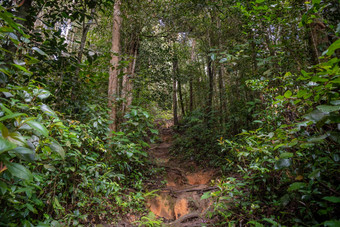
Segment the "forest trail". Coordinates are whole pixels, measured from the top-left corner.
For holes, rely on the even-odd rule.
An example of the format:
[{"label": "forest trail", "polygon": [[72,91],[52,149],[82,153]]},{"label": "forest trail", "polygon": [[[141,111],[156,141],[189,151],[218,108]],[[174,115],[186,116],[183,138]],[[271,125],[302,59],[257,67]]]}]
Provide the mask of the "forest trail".
[{"label": "forest trail", "polygon": [[193,162],[184,161],[179,158],[171,156],[170,152],[170,148],[172,144],[173,136],[173,130],[169,127],[164,127],[160,129],[161,143],[153,145],[149,151],[149,157],[155,164],[157,166],[165,170],[163,176],[155,176],[154,181],[147,186],[148,190],[157,190],[157,196],[152,197],[147,199],[147,208],[151,211],[158,217],[163,218],[164,224],[167,226],[201,226],[202,223],[207,223],[208,221],[205,217],[209,209],[211,209],[212,202],[207,199],[201,201],[201,197],[204,192],[216,190],[217,188],[209,184],[216,175],[217,171],[210,169],[209,170],[200,168]]}]

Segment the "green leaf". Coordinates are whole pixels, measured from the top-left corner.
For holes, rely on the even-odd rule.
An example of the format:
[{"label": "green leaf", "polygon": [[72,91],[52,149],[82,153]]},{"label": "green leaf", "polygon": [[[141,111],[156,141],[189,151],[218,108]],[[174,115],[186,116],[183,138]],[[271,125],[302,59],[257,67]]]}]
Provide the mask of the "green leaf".
[{"label": "green leaf", "polygon": [[0,130],[2,137],[8,137],[9,136],[9,132],[7,128],[4,124],[0,122],[0,128],[1,132]]},{"label": "green leaf", "polygon": [[49,98],[48,97],[52,94],[47,90],[43,89],[39,89],[38,96],[38,98],[43,99]]},{"label": "green leaf", "polygon": [[319,110],[315,110],[310,113],[305,115],[304,118],[310,120],[314,122],[318,122],[325,118],[325,117],[329,116],[329,114],[321,111]]},{"label": "green leaf", "polygon": [[7,184],[5,182],[1,181],[0,182],[0,189],[3,196],[6,192],[8,188]]},{"label": "green leaf", "polygon": [[261,3],[265,1],[266,0],[256,0],[256,3]]},{"label": "green leaf", "polygon": [[321,0],[312,0],[312,4],[320,4]]},{"label": "green leaf", "polygon": [[46,137],[48,137],[49,132],[48,131],[45,127],[45,126],[38,122],[34,121],[30,121],[26,122],[26,123],[35,130],[40,133]]},{"label": "green leaf", "polygon": [[323,197],[323,199],[333,203],[340,203],[340,197],[330,196],[326,196],[328,197]]},{"label": "green leaf", "polygon": [[48,106],[44,104],[43,104],[39,106],[41,107],[40,108],[46,115],[50,116],[57,117],[57,114]]},{"label": "green leaf", "polygon": [[328,136],[329,135],[323,135],[316,137],[312,137],[308,138],[308,140],[306,141],[311,142],[315,143],[324,141]]},{"label": "green leaf", "polygon": [[52,140],[50,144],[47,145],[51,148],[51,150],[56,152],[63,158],[61,159],[65,159],[65,152],[61,145],[56,141],[54,140]]},{"label": "green leaf", "polygon": [[1,27],[0,30],[0,32],[8,33],[9,32],[14,32],[14,29],[10,27]]},{"label": "green leaf", "polygon": [[223,63],[228,61],[228,59],[226,58],[222,58],[219,62],[219,63]]},{"label": "green leaf", "polygon": [[27,203],[26,202],[26,207],[32,212],[36,214],[39,213],[37,211],[31,204]]},{"label": "green leaf", "polygon": [[16,131],[16,132],[9,133],[7,137],[8,140],[13,143],[17,145],[18,146],[25,146],[27,143],[25,137],[23,137],[20,133]]},{"label": "green leaf", "polygon": [[276,169],[280,169],[289,167],[292,163],[293,162],[289,159],[282,159],[278,160],[275,164],[274,168]]},{"label": "green leaf", "polygon": [[15,64],[11,64],[20,70],[25,72],[26,73],[30,74],[31,76],[33,73],[29,71],[24,67],[20,65]]},{"label": "green leaf", "polygon": [[307,94],[307,90],[299,90],[297,94],[298,99],[299,98],[303,98],[302,97]]},{"label": "green leaf", "polygon": [[300,182],[296,182],[292,184],[291,184],[288,189],[288,191],[295,191],[302,188],[306,186],[306,183]]},{"label": "green leaf", "polygon": [[330,45],[328,49],[323,53],[323,55],[327,54],[329,56],[333,55],[335,51],[339,48],[340,48],[340,39],[338,39],[338,40],[334,42],[334,43]]},{"label": "green leaf", "polygon": [[16,146],[16,145],[10,142],[9,141],[2,137],[0,137],[0,154],[7,151],[14,149]]},{"label": "green leaf", "polygon": [[249,224],[253,224],[254,226],[255,227],[264,227],[264,225],[256,221],[250,221],[246,223]]},{"label": "green leaf", "polygon": [[280,227],[280,224],[273,220],[268,218],[263,218],[263,220],[268,222],[272,224],[272,226],[278,227],[279,225]]},{"label": "green leaf", "polygon": [[44,166],[43,164],[44,168],[48,170],[53,172],[54,171],[57,169],[53,166],[48,164],[44,164]]},{"label": "green leaf", "polygon": [[8,23],[8,25],[12,27],[18,31],[23,35],[25,35],[21,28],[18,27],[22,25],[19,24],[14,22],[10,17],[11,14],[7,13],[9,12],[0,12],[0,18],[1,18]]},{"label": "green leaf", "polygon": [[325,227],[339,227],[340,225],[340,220],[328,220],[330,221],[325,221],[324,224]]},{"label": "green leaf", "polygon": [[24,160],[29,161],[34,161],[35,159],[35,151],[25,147],[18,147],[12,150],[12,151],[16,153],[18,156],[19,157]]},{"label": "green leaf", "polygon": [[201,200],[207,199],[211,197],[212,195],[212,193],[210,192],[206,192],[201,196]]},{"label": "green leaf", "polygon": [[315,179],[320,178],[320,173],[321,173],[320,169],[317,169],[315,170],[307,176],[311,179]]},{"label": "green leaf", "polygon": [[292,92],[288,90],[288,91],[285,92],[284,97],[286,98],[290,98],[292,96]]},{"label": "green leaf", "polygon": [[151,117],[150,116],[146,111],[143,111],[143,115],[147,118]]},{"label": "green leaf", "polygon": [[3,121],[9,119],[16,118],[20,116],[28,116],[26,114],[22,113],[12,113],[14,114],[7,115],[3,117],[0,118],[0,121]]},{"label": "green leaf", "polygon": [[32,51],[33,50],[37,52],[42,55],[47,56],[48,56],[46,53],[37,47],[32,47]]},{"label": "green leaf", "polygon": [[284,152],[286,153],[282,153],[280,156],[281,159],[285,159],[293,157],[294,154],[289,152]]},{"label": "green leaf", "polygon": [[330,102],[331,104],[336,106],[339,105],[340,105],[340,100],[335,100]]},{"label": "green leaf", "polygon": [[154,129],[152,129],[150,128],[150,132],[153,134],[159,135],[157,134],[159,133],[158,130]]},{"label": "green leaf", "polygon": [[131,112],[132,117],[133,116],[137,116],[138,113],[137,110],[133,109]]},{"label": "green leaf", "polygon": [[340,110],[340,106],[336,106],[324,105],[320,105],[316,107],[317,109],[325,113],[328,113],[338,111]]},{"label": "green leaf", "polygon": [[8,162],[6,160],[5,165],[7,166],[8,170],[12,175],[21,179],[28,180],[32,180],[33,178],[32,174],[31,173],[27,168],[20,164],[16,163]]}]

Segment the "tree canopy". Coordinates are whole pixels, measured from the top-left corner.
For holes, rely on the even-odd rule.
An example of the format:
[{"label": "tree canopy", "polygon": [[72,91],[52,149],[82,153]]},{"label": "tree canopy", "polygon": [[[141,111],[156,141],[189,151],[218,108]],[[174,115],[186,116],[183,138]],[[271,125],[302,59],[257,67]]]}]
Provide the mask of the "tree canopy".
[{"label": "tree canopy", "polygon": [[152,144],[161,142],[162,122],[173,122],[174,140],[171,147],[171,155],[185,162],[193,162],[202,168],[218,170],[213,191],[206,191],[201,198],[211,201],[210,211],[203,214],[213,225],[248,226],[340,226],[339,206],[340,198],[340,95],[340,71],[339,66],[340,44],[340,2],[336,0],[285,1],[271,0],[152,0],[98,0],[14,0],[0,1],[0,184],[0,226],[59,226],[119,223],[134,214],[136,221],[130,225],[160,226],[165,217],[146,216],[149,211],[145,205],[147,197],[158,193],[149,191],[148,183],[166,170],[152,163]]}]

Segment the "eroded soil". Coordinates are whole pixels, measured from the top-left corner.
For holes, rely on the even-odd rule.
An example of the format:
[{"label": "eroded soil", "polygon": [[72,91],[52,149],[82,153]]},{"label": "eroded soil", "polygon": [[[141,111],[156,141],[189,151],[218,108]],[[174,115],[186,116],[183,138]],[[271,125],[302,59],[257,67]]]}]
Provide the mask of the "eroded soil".
[{"label": "eroded soil", "polygon": [[216,187],[210,184],[211,180],[216,176],[217,171],[213,170],[203,170],[194,163],[181,160],[170,155],[170,150],[173,132],[171,128],[163,128],[160,130],[162,141],[160,144],[153,145],[150,149],[149,154],[150,157],[158,167],[164,168],[164,175],[155,179],[154,183],[148,186],[148,191],[157,190],[157,196],[154,196],[147,199],[147,208],[154,213],[157,217],[162,218],[164,223],[168,226],[201,226],[202,223],[206,223],[210,222],[206,219],[206,215],[209,209],[211,209],[212,202],[206,199],[205,200],[201,200],[202,193],[209,191],[216,190]]}]

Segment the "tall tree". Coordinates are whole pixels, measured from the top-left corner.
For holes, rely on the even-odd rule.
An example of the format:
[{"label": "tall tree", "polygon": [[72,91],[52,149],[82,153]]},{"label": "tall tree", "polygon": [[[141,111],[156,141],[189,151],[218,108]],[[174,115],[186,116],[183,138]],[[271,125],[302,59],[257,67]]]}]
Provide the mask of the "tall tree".
[{"label": "tall tree", "polygon": [[113,17],[112,37],[111,56],[109,75],[108,99],[108,105],[110,109],[110,113],[109,115],[112,122],[109,126],[110,130],[117,131],[117,109],[116,100],[118,93],[118,86],[119,64],[119,56],[121,51],[120,48],[120,33],[122,21],[120,6],[121,6],[121,0],[116,0],[114,4]]}]

